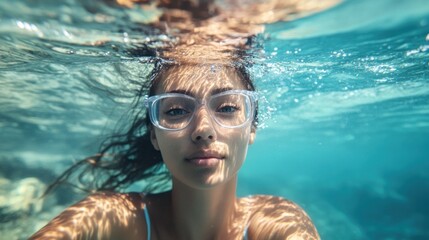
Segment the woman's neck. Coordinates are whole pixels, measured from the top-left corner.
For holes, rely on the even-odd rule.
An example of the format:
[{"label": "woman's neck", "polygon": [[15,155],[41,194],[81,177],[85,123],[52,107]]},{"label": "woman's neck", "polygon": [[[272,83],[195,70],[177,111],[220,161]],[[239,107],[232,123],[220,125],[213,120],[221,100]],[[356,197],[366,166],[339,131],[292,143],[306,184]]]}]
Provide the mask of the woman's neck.
[{"label": "woman's neck", "polygon": [[192,188],[173,179],[172,202],[172,212],[176,233],[179,239],[195,240],[208,239],[218,239],[222,236],[229,234],[228,225],[230,227],[235,216],[237,208],[236,203],[236,190],[237,178],[235,177],[227,182],[218,186],[207,189],[198,189]]}]

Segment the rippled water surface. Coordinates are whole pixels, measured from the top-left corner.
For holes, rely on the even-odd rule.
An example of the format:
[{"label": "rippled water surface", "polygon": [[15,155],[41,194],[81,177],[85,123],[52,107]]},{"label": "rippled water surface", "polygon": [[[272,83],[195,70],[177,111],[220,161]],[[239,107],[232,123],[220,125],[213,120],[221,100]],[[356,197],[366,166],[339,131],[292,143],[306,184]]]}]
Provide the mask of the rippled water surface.
[{"label": "rippled water surface", "polygon": [[[274,194],[292,199],[304,207],[313,219],[323,239],[429,239],[429,173],[429,66],[429,4],[422,0],[403,1],[395,0],[348,0],[331,9],[299,20],[268,25],[265,34],[260,36],[264,51],[254,56],[256,64],[250,69],[259,90],[266,98],[262,115],[263,122],[254,145],[250,149],[247,161],[240,174],[239,194]],[[150,69],[141,46],[146,43],[155,46],[168,42],[168,38],[143,24],[160,14],[154,10],[114,8],[102,3],[70,1],[0,1],[0,145],[1,177],[17,181],[25,177],[38,177],[45,181],[53,179],[40,177],[43,168],[56,173],[75,160],[97,150],[97,144],[115,128],[139,87],[139,81]]]}]

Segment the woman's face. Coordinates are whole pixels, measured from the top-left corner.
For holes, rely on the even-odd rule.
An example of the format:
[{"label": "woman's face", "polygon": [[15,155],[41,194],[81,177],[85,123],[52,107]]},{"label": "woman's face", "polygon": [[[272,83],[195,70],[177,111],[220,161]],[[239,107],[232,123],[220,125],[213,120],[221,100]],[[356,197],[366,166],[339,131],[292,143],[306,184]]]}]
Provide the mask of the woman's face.
[{"label": "woman's face", "polygon": [[[188,126],[182,130],[174,131],[163,130],[155,127],[151,130],[151,140],[154,147],[161,152],[165,164],[173,176],[173,180],[192,187],[202,189],[228,182],[235,177],[246,156],[248,145],[254,142],[255,134],[255,129],[250,121],[242,127],[236,128],[229,128],[223,127],[216,123],[209,113],[207,107],[203,106],[196,109],[195,114]],[[185,66],[181,65],[169,69],[158,84],[155,90],[156,94],[175,92],[185,92],[200,100],[206,100],[212,95],[226,89],[239,90],[246,90],[235,69],[216,66]]]}]

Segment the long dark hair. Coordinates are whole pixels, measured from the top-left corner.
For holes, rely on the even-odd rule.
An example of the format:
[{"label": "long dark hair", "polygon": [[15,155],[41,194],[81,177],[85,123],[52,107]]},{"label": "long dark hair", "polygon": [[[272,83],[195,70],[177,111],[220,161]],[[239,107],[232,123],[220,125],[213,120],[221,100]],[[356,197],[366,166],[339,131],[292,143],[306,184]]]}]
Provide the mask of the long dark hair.
[{"label": "long dark hair", "polygon": [[[155,94],[156,87],[166,71],[172,67],[185,64],[193,64],[197,65],[202,63],[189,63],[165,60],[156,57],[148,63],[153,64],[153,68],[147,80],[143,82],[141,88],[133,102],[131,114],[133,119],[129,127],[124,133],[112,135],[102,142],[99,152],[96,155],[90,156],[77,162],[61,174],[46,190],[45,195],[50,192],[59,185],[65,183],[82,190],[86,192],[105,191],[113,191],[122,190],[139,181],[142,181],[142,191],[147,192],[156,192],[167,190],[169,186],[171,177],[163,162],[160,152],[154,149],[151,142],[149,130],[152,126],[142,102],[146,95],[150,96]],[[255,87],[243,62],[237,61],[227,66],[235,69],[243,83],[246,89],[254,91]],[[256,127],[257,119],[257,110],[256,108],[253,127]]]}]

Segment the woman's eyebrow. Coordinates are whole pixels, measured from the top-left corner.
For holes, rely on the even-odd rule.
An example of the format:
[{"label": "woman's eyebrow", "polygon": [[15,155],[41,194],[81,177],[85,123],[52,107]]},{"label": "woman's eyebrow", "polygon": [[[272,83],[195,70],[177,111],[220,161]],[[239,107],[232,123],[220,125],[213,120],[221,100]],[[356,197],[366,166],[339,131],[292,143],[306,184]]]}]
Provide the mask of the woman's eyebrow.
[{"label": "woman's eyebrow", "polygon": [[234,89],[230,87],[225,87],[223,88],[218,88],[214,89],[211,91],[211,95],[213,95],[227,91],[232,90]]},{"label": "woman's eyebrow", "polygon": [[178,93],[183,94],[194,97],[194,94],[188,90],[182,89],[174,89],[176,90],[172,90],[165,93]]},{"label": "woman's eyebrow", "polygon": [[[195,97],[195,94],[188,90],[182,89],[176,89],[174,90],[169,91],[166,93],[179,93],[194,97]],[[233,90],[233,88],[229,87],[226,87],[222,88],[218,88],[211,90],[210,95],[214,95],[220,93],[231,90]]]}]

